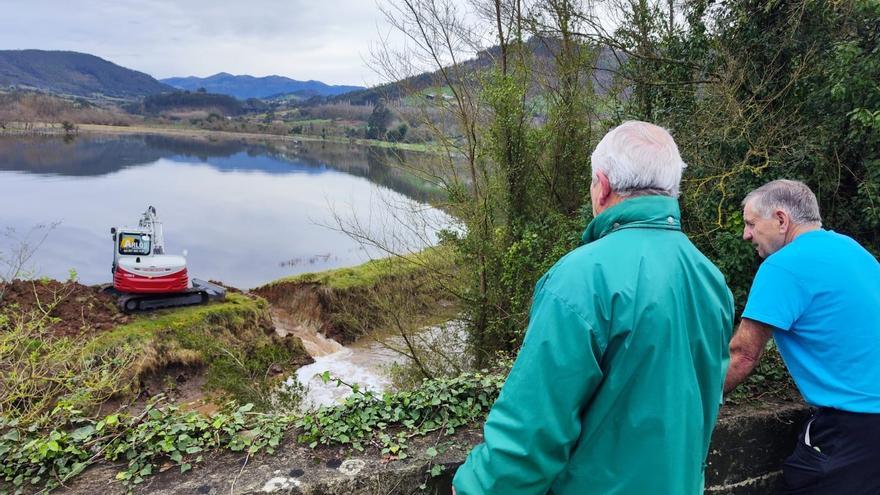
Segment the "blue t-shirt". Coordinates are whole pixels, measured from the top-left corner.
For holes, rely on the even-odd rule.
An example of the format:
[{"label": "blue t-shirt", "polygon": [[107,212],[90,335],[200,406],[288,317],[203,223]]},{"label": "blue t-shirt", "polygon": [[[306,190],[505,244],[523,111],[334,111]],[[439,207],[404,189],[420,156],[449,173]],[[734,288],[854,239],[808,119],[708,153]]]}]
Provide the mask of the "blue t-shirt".
[{"label": "blue t-shirt", "polygon": [[781,355],[806,401],[812,405],[854,412],[880,413],[880,263],[852,238],[833,232],[820,229],[802,234],[763,262],[756,275],[742,316],[775,327],[774,336]]}]

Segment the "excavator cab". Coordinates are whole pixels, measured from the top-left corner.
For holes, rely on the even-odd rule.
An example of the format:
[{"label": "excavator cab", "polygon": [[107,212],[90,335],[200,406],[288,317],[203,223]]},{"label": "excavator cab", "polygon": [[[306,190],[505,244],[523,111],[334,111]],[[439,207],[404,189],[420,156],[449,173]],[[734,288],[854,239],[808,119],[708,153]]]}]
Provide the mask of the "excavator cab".
[{"label": "excavator cab", "polygon": [[151,244],[151,234],[140,232],[123,232],[119,234],[118,245],[118,250],[119,254],[124,255],[149,256],[151,253],[152,242]]}]

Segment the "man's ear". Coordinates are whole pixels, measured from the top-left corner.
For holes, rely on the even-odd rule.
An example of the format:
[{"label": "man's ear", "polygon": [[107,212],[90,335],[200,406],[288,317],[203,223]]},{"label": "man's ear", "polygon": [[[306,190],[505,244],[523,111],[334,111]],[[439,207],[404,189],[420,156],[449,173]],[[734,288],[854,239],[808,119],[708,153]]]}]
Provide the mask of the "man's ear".
[{"label": "man's ear", "polygon": [[790,219],[787,213],[784,210],[778,209],[774,211],[773,218],[777,222],[780,232],[786,232],[790,224]]},{"label": "man's ear", "polygon": [[597,171],[597,180],[599,187],[598,189],[599,197],[598,199],[601,206],[605,206],[607,203],[612,192],[609,179],[608,178],[603,171]]}]

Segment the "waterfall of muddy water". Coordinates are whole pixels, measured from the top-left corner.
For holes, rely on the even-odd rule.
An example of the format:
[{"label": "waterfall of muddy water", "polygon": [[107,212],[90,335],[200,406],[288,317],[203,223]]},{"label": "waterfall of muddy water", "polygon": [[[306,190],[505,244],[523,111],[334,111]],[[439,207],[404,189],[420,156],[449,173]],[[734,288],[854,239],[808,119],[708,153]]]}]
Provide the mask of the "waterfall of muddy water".
[{"label": "waterfall of muddy water", "polygon": [[300,322],[295,321],[285,312],[272,308],[270,311],[277,334],[282,337],[289,335],[293,335],[300,338],[307,353],[315,359],[344,350],[343,346],[334,340],[326,337],[317,331],[316,326],[304,324]]},{"label": "waterfall of muddy water", "polygon": [[404,357],[379,342],[368,339],[362,340],[331,354],[315,357],[315,362],[297,369],[295,378],[306,387],[307,392],[302,405],[302,409],[309,409],[341,403],[351,392],[350,388],[343,385],[339,386],[332,380],[326,383],[318,376],[326,371],[333,377],[337,377],[347,383],[356,384],[362,388],[380,394],[391,387],[391,381],[388,375],[388,367],[395,362],[404,361]]},{"label": "waterfall of muddy water", "polygon": [[[328,354],[312,355],[316,362],[298,369],[295,377],[289,377],[288,381],[297,380],[307,389],[302,406],[304,410],[341,403],[352,392],[348,386],[337,386],[335,381],[325,382],[318,376],[329,370],[330,375],[350,384],[356,384],[360,387],[380,394],[392,387],[388,369],[396,362],[401,363],[405,362],[406,358],[388,347],[404,348],[404,342],[400,336],[384,335],[376,337],[389,344],[382,343],[374,338],[366,337],[346,347],[316,333],[318,339],[329,340],[339,347],[337,351]],[[463,352],[465,331],[462,322],[455,320],[443,326],[426,327],[418,333],[417,338],[424,344],[443,340],[446,350],[451,353]],[[315,344],[305,344],[307,349]]]}]

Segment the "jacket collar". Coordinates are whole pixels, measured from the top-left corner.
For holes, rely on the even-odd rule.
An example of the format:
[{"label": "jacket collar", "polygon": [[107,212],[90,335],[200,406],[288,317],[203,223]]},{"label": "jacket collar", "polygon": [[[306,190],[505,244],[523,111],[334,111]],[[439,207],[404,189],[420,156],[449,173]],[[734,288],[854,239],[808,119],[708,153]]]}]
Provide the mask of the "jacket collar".
[{"label": "jacket collar", "polygon": [[680,211],[677,199],[666,196],[653,195],[651,196],[639,196],[625,200],[604,211],[594,218],[587,227],[582,236],[582,244],[593,242],[615,231],[630,228],[648,228],[674,230],[680,230]]}]

